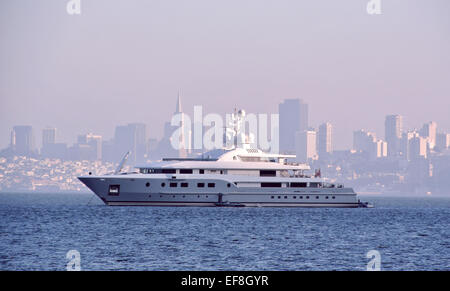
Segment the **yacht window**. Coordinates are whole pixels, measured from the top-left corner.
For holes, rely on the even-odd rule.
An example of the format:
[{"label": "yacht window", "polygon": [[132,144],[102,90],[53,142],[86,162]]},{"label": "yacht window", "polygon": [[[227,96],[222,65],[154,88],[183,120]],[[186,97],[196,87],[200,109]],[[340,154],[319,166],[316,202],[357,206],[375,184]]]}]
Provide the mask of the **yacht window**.
[{"label": "yacht window", "polygon": [[265,177],[272,177],[276,176],[276,171],[274,170],[260,170],[260,176]]},{"label": "yacht window", "polygon": [[230,188],[231,186],[230,182],[229,184],[228,182],[227,187]]},{"label": "yacht window", "polygon": [[215,183],[208,183],[208,187],[211,188],[215,187]]},{"label": "yacht window", "polygon": [[265,183],[261,183],[261,187],[281,187],[281,183],[271,182],[263,182]]},{"label": "yacht window", "polygon": [[162,173],[165,174],[175,174],[176,172],[176,170],[174,169],[162,169]]},{"label": "yacht window", "polygon": [[173,188],[176,187],[177,187],[177,183],[170,183],[170,185],[169,186]]},{"label": "yacht window", "polygon": [[193,172],[193,170],[191,169],[180,169],[180,174],[192,174]]},{"label": "yacht window", "polygon": [[188,183],[181,183],[181,187],[185,187],[183,188],[188,187]]},{"label": "yacht window", "polygon": [[307,187],[307,183],[297,182],[292,182],[294,183],[290,183],[290,187],[297,187],[295,188],[299,187],[304,188],[302,187]]},{"label": "yacht window", "polygon": [[197,187],[202,188],[206,185],[203,183],[199,183],[198,182]]},{"label": "yacht window", "polygon": [[204,169],[200,169],[199,172],[199,174],[204,174]]},{"label": "yacht window", "polygon": [[322,183],[314,182],[310,182],[310,187],[313,188],[318,188],[322,186]]}]

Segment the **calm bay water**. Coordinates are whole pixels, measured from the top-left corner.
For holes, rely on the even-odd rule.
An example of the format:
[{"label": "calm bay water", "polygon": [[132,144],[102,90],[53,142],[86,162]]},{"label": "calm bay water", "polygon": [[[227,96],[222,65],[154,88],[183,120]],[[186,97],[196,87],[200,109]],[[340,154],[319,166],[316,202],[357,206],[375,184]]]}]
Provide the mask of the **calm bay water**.
[{"label": "calm bay water", "polygon": [[196,208],[146,207],[108,207],[92,194],[42,194],[38,193],[18,194],[2,193],[0,197],[0,270],[66,270],[66,252],[75,249],[81,254],[81,269],[86,270],[365,270],[369,261],[366,257],[367,251],[376,250],[381,253],[381,270],[450,270],[450,197],[403,197],[361,196],[361,200],[374,202],[375,209],[316,209],[294,208]]}]

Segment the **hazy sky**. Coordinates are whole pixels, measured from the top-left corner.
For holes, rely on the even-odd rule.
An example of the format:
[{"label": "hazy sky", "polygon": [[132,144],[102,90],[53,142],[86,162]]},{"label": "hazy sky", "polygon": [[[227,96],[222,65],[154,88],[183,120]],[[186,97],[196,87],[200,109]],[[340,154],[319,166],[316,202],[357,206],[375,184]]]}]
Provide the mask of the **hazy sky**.
[{"label": "hazy sky", "polygon": [[334,126],[335,149],[349,148],[352,143],[352,131],[361,128],[377,131],[378,137],[384,137],[384,117],[388,114],[404,114],[406,127],[419,127],[424,122],[435,120],[440,131],[450,131],[450,0],[382,0],[382,15],[368,15],[366,11],[367,0],[291,0],[159,0],[81,0],[82,15],[67,15],[66,8],[67,0],[1,0],[0,5],[0,148],[8,146],[12,125],[33,125],[39,148],[42,128],[46,126],[58,127],[62,141],[73,143],[79,133],[93,132],[111,139],[116,125],[142,121],[148,125],[150,136],[160,138],[164,123],[175,110],[177,92],[181,90],[184,110],[191,114],[194,105],[201,104],[206,112],[229,113],[236,106],[249,112],[276,113],[280,102],[286,98],[302,98],[310,105],[310,125],[317,127],[321,122],[330,121]]}]

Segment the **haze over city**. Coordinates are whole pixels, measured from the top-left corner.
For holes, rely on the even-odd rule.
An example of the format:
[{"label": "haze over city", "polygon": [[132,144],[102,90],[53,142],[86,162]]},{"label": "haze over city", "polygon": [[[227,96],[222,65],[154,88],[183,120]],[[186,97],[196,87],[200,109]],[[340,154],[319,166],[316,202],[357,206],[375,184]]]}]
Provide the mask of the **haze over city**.
[{"label": "haze over city", "polygon": [[[2,1],[0,12],[0,116],[0,148],[8,147],[11,128],[18,124],[31,125],[38,131],[47,126],[57,127],[62,141],[73,142],[79,133],[95,132],[109,139],[114,135],[114,125],[135,122],[147,123],[150,137],[161,138],[164,124],[173,112],[178,91],[182,93],[185,112],[190,114],[194,105],[202,104],[207,112],[227,113],[237,106],[251,112],[276,113],[278,104],[285,98],[301,98],[310,105],[310,125],[317,126],[325,120],[334,123],[335,149],[351,148],[353,130],[364,128],[383,134],[385,114],[402,114],[406,128],[420,128],[424,122],[434,120],[443,131],[450,130],[450,97],[450,22],[448,15],[449,1],[382,1],[382,15],[367,15],[365,1],[206,1],[82,1],[82,14],[68,15],[65,8],[66,1]],[[36,144],[40,144],[40,134],[36,134]]]}]

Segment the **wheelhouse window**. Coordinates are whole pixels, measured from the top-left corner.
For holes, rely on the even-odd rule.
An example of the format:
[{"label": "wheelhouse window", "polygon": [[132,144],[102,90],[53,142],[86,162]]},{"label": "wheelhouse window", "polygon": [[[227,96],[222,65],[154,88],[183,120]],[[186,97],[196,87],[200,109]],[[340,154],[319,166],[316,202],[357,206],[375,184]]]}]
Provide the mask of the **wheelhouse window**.
[{"label": "wheelhouse window", "polygon": [[108,195],[113,196],[119,196],[120,192],[120,185],[110,185],[109,188]]},{"label": "wheelhouse window", "polygon": [[193,170],[191,169],[180,169],[180,174],[193,174]]},{"label": "wheelhouse window", "polygon": [[291,184],[290,182],[290,187],[298,188],[302,188],[307,187],[307,183],[305,182],[292,182]]},{"label": "wheelhouse window", "polygon": [[265,177],[275,177],[276,175],[276,171],[274,170],[260,170],[260,176]]},{"label": "wheelhouse window", "polygon": [[261,183],[261,187],[282,187],[281,184],[282,183],[270,182],[263,182],[265,183]]}]

